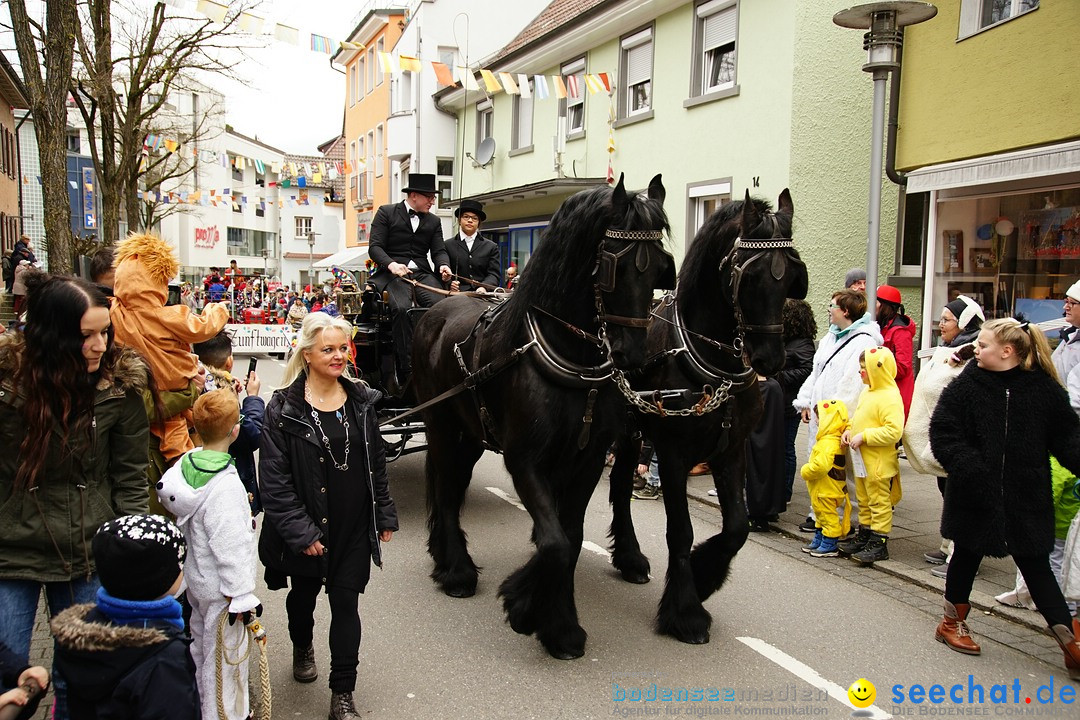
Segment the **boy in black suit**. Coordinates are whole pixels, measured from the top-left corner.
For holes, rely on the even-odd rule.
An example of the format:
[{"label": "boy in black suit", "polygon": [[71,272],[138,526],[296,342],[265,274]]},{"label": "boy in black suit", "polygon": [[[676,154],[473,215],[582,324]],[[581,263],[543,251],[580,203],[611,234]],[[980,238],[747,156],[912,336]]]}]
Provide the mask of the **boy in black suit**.
[{"label": "boy in black suit", "polygon": [[[460,228],[458,235],[446,243],[446,247],[454,274],[459,277],[450,283],[450,291],[474,291],[482,293],[487,291],[483,285],[488,285],[492,289],[501,286],[499,249],[496,243],[482,236],[479,232],[480,223],[487,219],[482,204],[473,200],[463,200],[454,213],[458,219]],[[473,285],[469,280],[484,284]]]}]

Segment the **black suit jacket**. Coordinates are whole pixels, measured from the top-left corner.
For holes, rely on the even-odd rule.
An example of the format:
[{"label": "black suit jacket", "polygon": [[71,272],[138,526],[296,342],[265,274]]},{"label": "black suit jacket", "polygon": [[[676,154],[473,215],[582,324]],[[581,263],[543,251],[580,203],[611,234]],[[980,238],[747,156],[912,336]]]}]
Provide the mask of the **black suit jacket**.
[{"label": "black suit jacket", "polygon": [[379,273],[385,273],[390,261],[407,265],[411,261],[420,269],[433,274],[428,258],[429,251],[436,268],[442,265],[450,265],[443,239],[441,221],[431,213],[421,214],[420,223],[414,233],[410,218],[402,202],[380,206],[374,217],[369,238],[369,257],[380,266]]},{"label": "black suit jacket", "polygon": [[[445,244],[450,259],[449,266],[454,274],[496,287],[501,286],[501,276],[498,244],[478,234],[473,244],[471,253],[459,233]],[[462,280],[460,286],[461,291],[474,290],[473,285]]]}]

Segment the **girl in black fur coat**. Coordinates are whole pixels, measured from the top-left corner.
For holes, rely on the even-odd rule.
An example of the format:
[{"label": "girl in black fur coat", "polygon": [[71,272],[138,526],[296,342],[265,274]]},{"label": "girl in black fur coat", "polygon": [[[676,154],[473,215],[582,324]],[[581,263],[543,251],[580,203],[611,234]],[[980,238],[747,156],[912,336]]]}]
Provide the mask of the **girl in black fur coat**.
[{"label": "girl in black fur coat", "polygon": [[1080,680],[1080,622],[1072,618],[1048,562],[1054,539],[1054,511],[1051,492],[1049,455],[1053,454],[1069,470],[1080,473],[1080,422],[1054,369],[1045,335],[1037,328],[1008,317],[984,324],[976,343],[975,360],[944,390],[931,419],[930,440],[933,454],[947,471],[941,536],[953,540],[956,547],[946,577],[944,616],[935,637],[956,651],[977,656],[981,652],[965,622],[973,580],[983,557],[1011,555],[1027,583],[1034,601],[1065,653],[1065,663],[1071,678]]}]

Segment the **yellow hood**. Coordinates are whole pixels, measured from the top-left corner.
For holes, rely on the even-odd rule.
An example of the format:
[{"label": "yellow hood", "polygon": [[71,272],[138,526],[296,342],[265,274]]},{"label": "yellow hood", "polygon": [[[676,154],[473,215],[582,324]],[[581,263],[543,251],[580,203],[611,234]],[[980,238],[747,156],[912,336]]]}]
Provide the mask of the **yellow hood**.
[{"label": "yellow hood", "polygon": [[882,346],[866,349],[863,356],[865,363],[870,390],[878,390],[888,387],[896,387],[896,363],[894,355],[888,348]]},{"label": "yellow hood", "polygon": [[849,419],[846,406],[842,401],[834,399],[827,399],[817,402],[818,422],[817,438],[819,439],[830,436],[839,436],[847,428]]}]

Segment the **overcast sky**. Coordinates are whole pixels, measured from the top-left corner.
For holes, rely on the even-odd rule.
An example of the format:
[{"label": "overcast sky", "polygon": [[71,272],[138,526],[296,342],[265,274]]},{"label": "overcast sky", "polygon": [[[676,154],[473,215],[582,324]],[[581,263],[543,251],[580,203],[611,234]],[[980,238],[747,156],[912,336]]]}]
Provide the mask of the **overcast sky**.
[{"label": "overcast sky", "polygon": [[[341,133],[346,83],[344,75],[330,66],[329,55],[310,50],[310,32],[341,41],[354,28],[358,13],[369,5],[368,0],[263,0],[256,12],[270,25],[279,22],[299,29],[301,46],[297,46],[267,38],[265,49],[250,50],[240,70],[245,82],[214,80],[211,84],[227,96],[227,120],[237,132],[259,139],[286,152],[316,155],[318,145]],[[0,47],[12,65],[19,65],[11,33],[5,29],[0,35]],[[32,17],[42,18],[42,0],[27,0],[28,10]],[[195,16],[196,0],[181,0],[186,13]],[[157,0],[122,0],[151,9]],[[7,2],[0,9],[0,22],[8,26]]]}]

